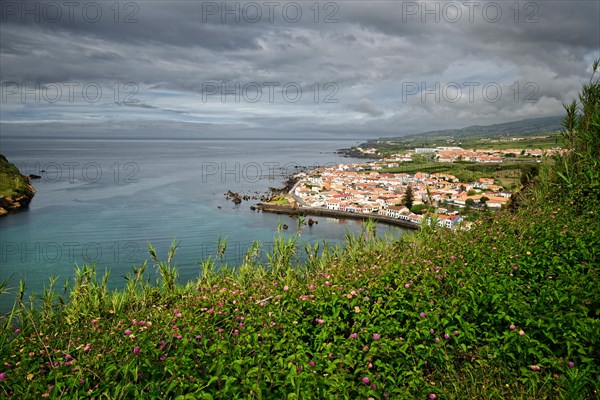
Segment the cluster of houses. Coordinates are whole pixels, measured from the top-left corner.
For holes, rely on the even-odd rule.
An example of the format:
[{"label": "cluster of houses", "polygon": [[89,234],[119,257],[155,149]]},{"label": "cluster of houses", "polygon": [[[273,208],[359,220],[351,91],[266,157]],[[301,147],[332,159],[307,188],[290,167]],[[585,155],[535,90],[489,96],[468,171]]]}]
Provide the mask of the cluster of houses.
[{"label": "cluster of houses", "polygon": [[[558,148],[548,149],[544,150],[540,149],[504,149],[500,150],[496,149],[466,149],[459,147],[443,147],[421,148],[415,148],[414,150],[404,154],[395,154],[383,160],[395,164],[388,167],[393,167],[400,162],[408,162],[412,161],[412,154],[426,154],[431,153],[438,162],[448,162],[465,161],[483,163],[502,163],[505,157],[526,156],[536,158],[540,158],[544,155],[549,155],[566,152],[566,150]],[[365,154],[377,154],[376,149],[372,148],[366,149],[357,148]]]},{"label": "cluster of houses", "polygon": [[503,160],[501,155],[494,150],[477,150],[455,149],[450,149],[448,150],[442,150],[438,152],[436,158],[440,162],[469,161],[483,163],[502,163]]},{"label": "cluster of houses", "polygon": [[483,163],[503,163],[503,157],[512,156],[514,157],[519,155],[533,157],[540,157],[545,154],[546,155],[555,154],[562,151],[561,149],[548,149],[544,150],[540,149],[505,149],[501,150],[489,149],[485,150],[481,149],[474,149],[470,150],[457,147],[451,148],[436,148],[436,159],[440,162],[469,161]]},{"label": "cluster of houses", "polygon": [[512,193],[505,191],[490,178],[482,178],[474,182],[460,182],[455,176],[441,173],[430,174],[424,173],[409,174],[405,173],[380,173],[376,171],[365,171],[366,164],[341,164],[333,167],[321,168],[304,175],[295,187],[292,193],[299,204],[311,207],[321,207],[333,210],[354,213],[374,213],[392,218],[405,220],[417,224],[422,224],[423,215],[416,214],[406,207],[404,198],[409,186],[412,190],[412,205],[430,205],[438,207],[438,224],[450,228],[455,227],[462,219],[458,211],[449,212],[445,207],[454,205],[458,208],[485,203],[489,209],[498,209],[509,202]]}]

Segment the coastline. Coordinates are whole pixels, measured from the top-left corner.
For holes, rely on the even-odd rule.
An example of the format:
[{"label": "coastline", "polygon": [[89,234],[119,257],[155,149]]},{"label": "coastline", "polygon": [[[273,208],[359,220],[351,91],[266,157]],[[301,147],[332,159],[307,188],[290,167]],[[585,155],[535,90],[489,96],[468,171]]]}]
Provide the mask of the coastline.
[{"label": "coastline", "polygon": [[30,176],[26,176],[21,174],[16,166],[8,161],[4,155],[0,154],[0,179],[3,189],[0,195],[0,217],[22,210],[27,208],[35,195],[36,191],[31,182]]},{"label": "coastline", "polygon": [[296,216],[300,215],[305,216],[315,216],[330,217],[340,219],[355,219],[366,220],[370,218],[378,222],[390,225],[416,230],[420,229],[420,226],[410,222],[376,214],[354,213],[344,211],[332,210],[324,208],[314,207],[308,207],[304,206],[296,207],[289,205],[281,205],[261,203],[255,205],[257,209],[262,211],[277,214],[283,214],[292,216]]},{"label": "coastline", "polygon": [[280,214],[292,216],[312,216],[327,217],[339,219],[352,219],[363,220],[372,219],[379,223],[415,230],[420,229],[420,225],[407,221],[377,214],[367,213],[356,213],[344,211],[334,210],[322,207],[314,207],[303,205],[301,200],[294,193],[295,187],[304,179],[301,175],[296,173],[286,178],[284,182],[285,186],[279,189],[274,188],[270,188],[271,194],[269,201],[277,195],[282,195],[288,200],[289,204],[271,204],[263,202],[258,203],[254,206],[256,210],[276,214]]}]

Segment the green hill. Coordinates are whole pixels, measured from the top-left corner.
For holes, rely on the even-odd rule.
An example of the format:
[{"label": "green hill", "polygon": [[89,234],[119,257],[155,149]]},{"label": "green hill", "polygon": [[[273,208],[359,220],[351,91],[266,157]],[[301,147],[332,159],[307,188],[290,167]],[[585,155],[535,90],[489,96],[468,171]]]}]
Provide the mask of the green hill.
[{"label": "green hill", "polygon": [[[353,157],[359,157],[374,158],[373,154],[365,154],[358,148],[377,148],[377,158],[408,150],[412,150],[416,147],[458,146],[465,148],[508,148],[512,147],[531,148],[549,148],[558,146],[560,136],[558,132],[564,129],[561,124],[563,117],[559,116],[548,117],[534,118],[511,122],[489,125],[474,125],[463,128],[432,131],[397,137],[386,137],[370,140],[355,147],[347,149],[341,149],[341,153]],[[512,141],[511,138],[518,138],[518,141]]]},{"label": "green hill", "polygon": [[564,116],[553,116],[549,117],[533,118],[511,122],[488,125],[474,125],[459,129],[450,129],[433,131],[405,136],[385,139],[409,140],[416,139],[426,139],[435,140],[456,139],[507,136],[519,136],[523,137],[559,131],[564,129],[561,123]]}]

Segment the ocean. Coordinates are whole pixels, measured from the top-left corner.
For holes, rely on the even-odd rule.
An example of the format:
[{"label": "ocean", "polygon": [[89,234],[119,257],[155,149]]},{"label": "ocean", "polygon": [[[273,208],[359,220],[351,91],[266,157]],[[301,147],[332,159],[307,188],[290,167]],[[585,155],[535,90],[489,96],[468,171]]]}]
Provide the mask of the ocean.
[{"label": "ocean", "polygon": [[[285,176],[298,170],[297,166],[309,167],[358,161],[335,154],[337,149],[355,145],[357,141],[339,140],[242,140],[200,140],[88,139],[2,138],[0,151],[25,174],[38,174],[42,179],[32,180],[37,192],[27,210],[0,218],[0,281],[8,278],[12,293],[16,292],[21,279],[25,280],[27,292],[39,294],[49,283],[49,277],[58,277],[57,286],[61,287],[66,279],[73,279],[76,266],[93,263],[100,274],[110,270],[110,288],[119,288],[125,284],[124,276],[135,266],[149,259],[151,276],[157,275],[146,247],[149,243],[157,249],[159,258],[166,260],[168,247],[174,239],[180,244],[174,260],[179,270],[181,283],[196,278],[200,272],[200,264],[203,259],[216,255],[219,236],[228,242],[223,262],[232,267],[238,265],[253,241],[260,240],[264,251],[269,251],[276,235],[291,237],[298,229],[296,218],[253,211],[249,208],[258,200],[249,200],[237,205],[223,196],[229,190],[245,194],[262,194],[270,187],[281,187]],[[331,244],[343,243],[346,231],[360,232],[360,221],[317,217],[319,224],[301,228],[299,240],[311,243],[326,241]],[[398,237],[409,230],[379,224],[376,234]],[[0,296],[0,312],[12,306],[14,295]],[[287,224],[290,228],[278,233],[278,224]]]}]

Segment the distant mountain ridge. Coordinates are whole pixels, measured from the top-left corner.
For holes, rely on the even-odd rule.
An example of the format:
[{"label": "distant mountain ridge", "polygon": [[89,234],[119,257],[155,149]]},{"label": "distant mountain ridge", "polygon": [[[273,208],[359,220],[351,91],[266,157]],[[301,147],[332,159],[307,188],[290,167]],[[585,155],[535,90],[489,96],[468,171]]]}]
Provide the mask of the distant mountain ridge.
[{"label": "distant mountain ridge", "polygon": [[546,117],[532,118],[511,122],[488,125],[474,125],[458,129],[451,129],[432,131],[391,138],[391,137],[384,139],[410,140],[415,138],[456,139],[471,137],[515,136],[530,136],[545,133],[558,131],[563,129],[562,123],[564,116],[552,116]]}]

